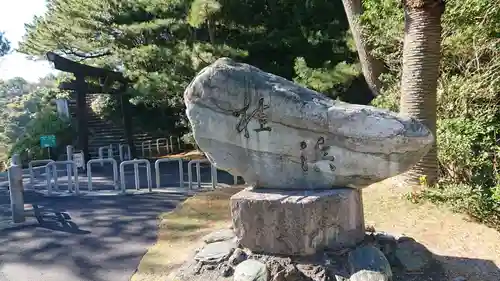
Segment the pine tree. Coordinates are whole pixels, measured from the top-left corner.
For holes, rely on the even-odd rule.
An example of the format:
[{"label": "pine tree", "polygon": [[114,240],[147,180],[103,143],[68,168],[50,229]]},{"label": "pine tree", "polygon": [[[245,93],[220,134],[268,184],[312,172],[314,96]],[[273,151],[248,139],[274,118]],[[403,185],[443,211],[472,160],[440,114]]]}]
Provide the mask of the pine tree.
[{"label": "pine tree", "polygon": [[185,88],[197,72],[220,57],[225,56],[254,65],[264,70],[301,83],[316,90],[332,95],[360,73],[355,66],[356,53],[348,48],[347,39],[348,23],[341,3],[326,0],[294,1],[279,1],[179,0],[164,1],[102,0],[76,1],[72,0],[49,0],[47,13],[26,26],[27,33],[20,47],[20,51],[33,56],[44,56],[47,51],[52,51],[69,58],[89,64],[121,71],[133,81],[134,103],[149,108],[158,108],[168,113],[171,122],[180,122],[184,113],[182,95]]},{"label": "pine tree", "polygon": [[5,37],[3,32],[0,32],[0,57],[5,56],[3,55],[7,54],[10,49],[10,44],[8,40]]}]

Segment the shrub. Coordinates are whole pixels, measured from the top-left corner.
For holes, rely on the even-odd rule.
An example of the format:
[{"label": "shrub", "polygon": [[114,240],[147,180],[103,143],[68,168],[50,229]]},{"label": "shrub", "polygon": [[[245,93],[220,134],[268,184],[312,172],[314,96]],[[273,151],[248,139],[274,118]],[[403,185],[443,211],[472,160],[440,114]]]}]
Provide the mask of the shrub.
[{"label": "shrub", "polygon": [[[420,194],[420,198],[450,204],[454,210],[466,212],[476,219],[500,227],[500,180],[498,163],[500,155],[500,80],[498,76],[500,72],[500,41],[498,41],[498,31],[500,27],[500,1],[474,0],[459,1],[451,0],[446,3],[446,11],[443,17],[443,56],[438,87],[438,108],[437,139],[441,178],[436,186],[427,188]],[[372,105],[397,110],[399,99],[399,79],[401,71],[401,56],[403,28],[403,13],[396,1],[389,0],[379,1],[368,0],[364,2],[366,12],[363,18],[370,45],[374,47],[374,55],[384,60],[390,71],[382,77],[384,82],[383,96],[376,97]]]},{"label": "shrub", "polygon": [[55,135],[57,143],[55,148],[51,149],[51,154],[52,158],[57,158],[58,155],[65,153],[66,149],[66,145],[71,145],[72,143],[73,136],[76,132],[69,119],[60,117],[53,109],[52,107],[46,107],[35,115],[33,119],[26,124],[25,132],[11,148],[9,152],[9,157],[16,153],[21,155],[23,159],[26,159],[28,150],[30,153],[32,159],[42,159],[47,158],[47,150],[41,147],[40,142],[40,137],[44,135]]}]

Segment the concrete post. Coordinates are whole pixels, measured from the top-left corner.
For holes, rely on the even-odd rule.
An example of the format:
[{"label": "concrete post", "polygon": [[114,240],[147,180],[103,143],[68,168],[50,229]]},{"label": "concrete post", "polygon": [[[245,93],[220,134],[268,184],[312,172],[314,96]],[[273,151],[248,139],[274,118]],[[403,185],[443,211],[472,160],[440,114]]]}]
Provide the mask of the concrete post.
[{"label": "concrete post", "polygon": [[14,154],[11,159],[12,165],[21,165],[20,155],[18,154]]},{"label": "concrete post", "polygon": [[[10,198],[12,215],[12,219],[14,223],[21,223],[25,221],[24,204],[22,173],[22,167],[19,165],[12,165],[8,170],[8,174],[10,194]],[[15,163],[15,158],[11,160]]]}]

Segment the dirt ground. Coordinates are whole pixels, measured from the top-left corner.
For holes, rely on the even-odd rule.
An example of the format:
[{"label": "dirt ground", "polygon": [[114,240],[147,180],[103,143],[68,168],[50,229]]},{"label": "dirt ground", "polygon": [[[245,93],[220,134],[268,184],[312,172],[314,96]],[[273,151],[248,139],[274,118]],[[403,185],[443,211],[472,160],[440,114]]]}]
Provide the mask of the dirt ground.
[{"label": "dirt ground", "polygon": [[[429,248],[435,255],[437,259],[443,263],[450,281],[459,276],[465,277],[467,281],[500,281],[500,233],[483,225],[470,221],[463,215],[453,213],[444,207],[437,206],[429,203],[414,204],[403,198],[404,193],[408,191],[398,187],[389,180],[364,189],[363,196],[366,224],[374,226],[377,231],[383,231],[395,234],[403,234],[412,237]],[[164,214],[160,219],[160,232],[158,236],[158,243],[151,248],[142,260],[132,281],[162,281],[190,255],[194,249],[200,246],[200,237],[216,229],[224,227],[230,224],[230,216],[228,208],[228,200],[231,195],[237,192],[239,188],[230,188],[198,195],[187,200],[173,212]]]}]

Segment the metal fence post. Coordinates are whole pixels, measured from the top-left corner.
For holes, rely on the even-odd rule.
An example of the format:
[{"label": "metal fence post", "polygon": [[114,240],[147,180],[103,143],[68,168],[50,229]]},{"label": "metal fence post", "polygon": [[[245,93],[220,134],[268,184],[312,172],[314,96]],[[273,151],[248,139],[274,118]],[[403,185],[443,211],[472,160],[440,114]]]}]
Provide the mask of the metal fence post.
[{"label": "metal fence post", "polygon": [[139,168],[138,163],[134,163],[134,174],[135,186],[136,190],[140,190],[140,189]]},{"label": "metal fence post", "polygon": [[[99,159],[104,159],[104,149],[106,149],[106,147],[99,147],[98,150]],[[101,166],[104,166],[103,162],[102,164],[101,162]]]},{"label": "metal fence post", "polygon": [[215,165],[211,165],[211,173],[212,185],[212,189],[215,189],[217,185],[218,181],[217,172],[217,167],[216,169]]},{"label": "metal fence post", "polygon": [[148,191],[151,192],[152,192],[152,182],[151,169],[151,165],[149,161],[146,163],[146,167],[147,175],[146,173],[148,187]]},{"label": "metal fence post", "polygon": [[197,162],[196,163],[196,170],[198,186],[198,189],[201,189],[201,166],[199,161]]},{"label": "metal fence post", "polygon": [[52,167],[53,177],[52,175],[54,182],[54,189],[57,191],[59,191],[58,180],[58,173],[56,165],[54,164]]},{"label": "metal fence post", "polygon": [[182,159],[179,159],[179,172],[180,176],[179,174],[180,187],[181,189],[184,188],[184,176],[183,167],[183,163]]},{"label": "metal fence post", "polygon": [[120,161],[124,161],[124,153],[123,148],[124,146],[125,145],[121,144],[119,146],[119,155]]},{"label": "metal fence post", "polygon": [[112,146],[112,144],[110,144],[109,148],[106,150],[108,151],[107,154],[108,154],[107,156],[108,160],[110,158],[114,158],[114,150]]},{"label": "metal fence post", "polygon": [[[73,189],[73,185],[71,180],[72,174],[72,169],[71,164],[67,164],[66,166],[67,174],[68,186],[68,190],[72,190]],[[73,161],[73,147],[70,145],[69,144],[66,148],[67,154],[67,161]],[[76,174],[75,177],[77,176]]]},{"label": "metal fence post", "polygon": [[[14,223],[20,223],[25,221],[24,204],[24,200],[22,174],[22,167],[19,165],[11,165],[8,170],[9,187],[10,197],[10,202],[12,215],[12,219]],[[15,163],[15,159],[12,159],[12,162]]]},{"label": "metal fence post", "polygon": [[124,172],[125,163],[128,161],[124,161],[122,162],[121,162],[119,167],[120,171],[120,177],[121,191],[122,193],[126,193],[125,178],[125,170]]},{"label": "metal fence post", "polygon": [[149,153],[148,156],[151,157],[152,157],[152,140],[149,140],[148,143],[148,149]]},{"label": "metal fence post", "polygon": [[[156,146],[158,155],[162,154],[161,153],[160,144],[163,140],[164,141],[167,143],[167,148],[168,146],[168,140],[165,138],[160,138],[156,140]],[[167,152],[168,154],[168,151]]]},{"label": "metal fence post", "polygon": [[174,152],[173,145],[173,136],[171,136],[169,137],[170,141],[170,152],[173,153]]},{"label": "metal fence post", "polygon": [[[119,151],[120,161],[130,160],[131,154],[130,146],[127,144],[120,144],[119,147]],[[124,152],[124,148],[126,147],[127,149],[127,153]],[[127,156],[126,158],[124,157]]]},{"label": "metal fence post", "polygon": [[51,167],[53,162],[49,162],[45,167],[45,171],[47,184],[47,191],[49,196],[52,195],[52,190],[51,173]]},{"label": "metal fence post", "polygon": [[145,144],[149,141],[144,141],[141,143],[142,155],[143,158],[146,157],[146,146]]},{"label": "metal fence post", "polygon": [[193,161],[188,162],[188,190],[192,190],[192,164],[191,166],[192,162]]}]

